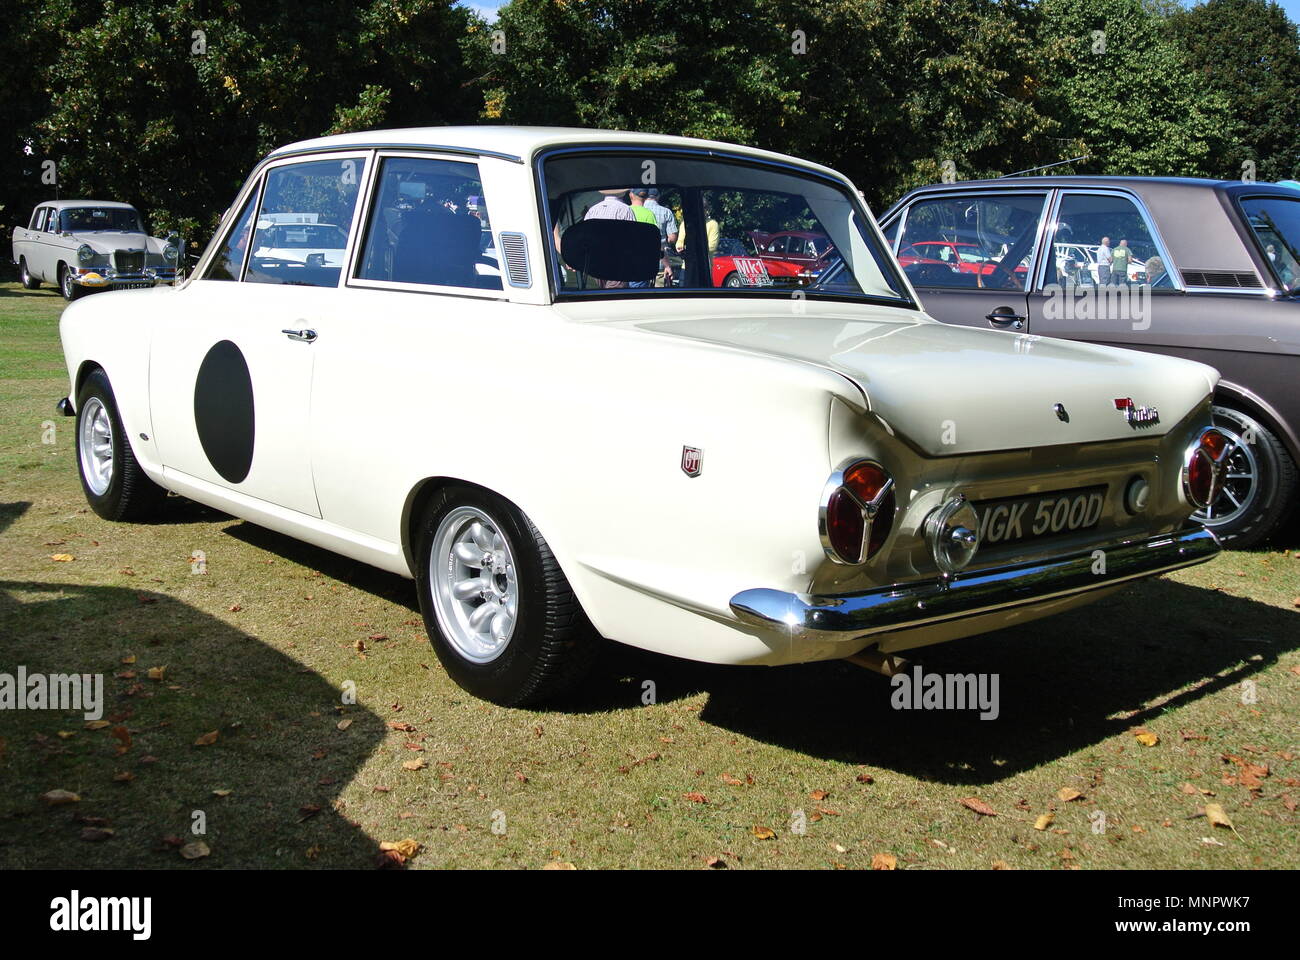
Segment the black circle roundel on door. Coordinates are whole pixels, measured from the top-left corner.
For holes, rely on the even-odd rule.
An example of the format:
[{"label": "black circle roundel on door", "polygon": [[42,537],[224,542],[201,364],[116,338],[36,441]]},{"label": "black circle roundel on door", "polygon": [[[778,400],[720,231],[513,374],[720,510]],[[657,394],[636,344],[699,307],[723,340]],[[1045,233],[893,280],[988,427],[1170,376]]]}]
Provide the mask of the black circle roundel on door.
[{"label": "black circle roundel on door", "polygon": [[255,428],[254,399],[251,378],[246,359],[236,344],[227,339],[214,344],[201,363],[196,380],[194,399],[194,414],[197,434],[207,459],[222,478],[231,483],[241,483],[250,471],[254,450]]}]

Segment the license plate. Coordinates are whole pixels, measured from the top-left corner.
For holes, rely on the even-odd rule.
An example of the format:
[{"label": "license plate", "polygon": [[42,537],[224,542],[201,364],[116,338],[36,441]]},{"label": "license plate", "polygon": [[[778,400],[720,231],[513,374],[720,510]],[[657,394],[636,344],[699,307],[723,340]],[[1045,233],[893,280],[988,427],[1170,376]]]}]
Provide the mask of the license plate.
[{"label": "license plate", "polygon": [[127,289],[148,288],[154,285],[148,281],[134,281],[132,282],[120,282],[114,285],[118,289]]},{"label": "license plate", "polygon": [[973,505],[980,519],[980,536],[982,545],[996,545],[1071,533],[1093,528],[1098,524],[1104,508],[1106,485],[1099,485],[1018,497],[1011,497],[977,502]]}]

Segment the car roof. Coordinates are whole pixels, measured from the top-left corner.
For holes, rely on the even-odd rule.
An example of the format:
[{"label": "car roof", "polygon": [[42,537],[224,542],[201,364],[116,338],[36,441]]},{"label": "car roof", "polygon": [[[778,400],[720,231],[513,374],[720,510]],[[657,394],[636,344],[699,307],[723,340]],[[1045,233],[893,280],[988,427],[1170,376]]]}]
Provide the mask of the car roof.
[{"label": "car roof", "polygon": [[743,145],[695,138],[606,129],[527,126],[476,125],[472,126],[441,126],[363,131],[329,136],[288,144],[271,152],[271,158],[295,153],[366,147],[408,147],[428,149],[442,148],[527,163],[538,153],[551,148],[578,145],[639,146],[704,150],[796,165],[844,179],[837,171],[811,161]]},{"label": "car roof", "polygon": [[45,201],[35,206],[42,207],[52,207],[58,210],[81,207],[97,207],[136,210],[132,204],[118,201],[105,201],[90,199],[83,200],[55,200]]},{"label": "car roof", "polygon": [[908,193],[961,191],[971,189],[986,190],[992,188],[1014,189],[1023,187],[1043,189],[1062,187],[1111,187],[1128,189],[1141,194],[1152,192],[1214,190],[1231,193],[1255,192],[1291,196],[1298,196],[1300,192],[1293,187],[1267,182],[1188,177],[1158,176],[1053,175],[1026,176],[929,184],[915,189]]}]

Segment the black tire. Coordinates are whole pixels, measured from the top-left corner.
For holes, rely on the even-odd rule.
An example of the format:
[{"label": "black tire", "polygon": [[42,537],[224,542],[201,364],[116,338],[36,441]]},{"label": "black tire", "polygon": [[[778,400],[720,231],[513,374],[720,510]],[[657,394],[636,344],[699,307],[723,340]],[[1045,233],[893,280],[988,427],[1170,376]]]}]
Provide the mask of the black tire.
[{"label": "black tire", "polygon": [[36,290],[40,288],[40,281],[31,275],[26,264],[25,257],[21,257],[19,263],[20,282],[24,289],[31,290]]},{"label": "black tire", "polygon": [[69,302],[75,301],[85,293],[85,289],[73,281],[71,269],[62,263],[59,268],[59,286],[62,296]]},{"label": "black tire", "polygon": [[[443,488],[428,503],[418,530],[418,589],[421,610],[434,651],[451,678],[468,693],[503,706],[518,707],[549,701],[576,687],[588,673],[600,642],[543,537],[530,520],[509,501],[481,488],[456,485]],[[464,654],[443,627],[435,600],[431,571],[439,526],[452,512],[462,513],[466,510],[481,511],[503,537],[514,562],[518,600],[513,630],[500,653],[486,662],[477,662]],[[451,558],[439,558],[439,567]]]},{"label": "black tire", "polygon": [[731,272],[724,278],[722,286],[728,288],[739,288],[743,286],[740,276],[737,272]]},{"label": "black tire", "polygon": [[[102,370],[95,370],[86,379],[78,393],[76,425],[77,459],[78,472],[87,501],[96,514],[111,521],[142,521],[157,516],[167,492],[149,479],[135,458],[116,406],[115,398],[108,379]],[[112,470],[105,490],[97,493],[87,475],[84,434],[88,412],[97,404],[105,411],[111,426]]]},{"label": "black tire", "polygon": [[[1229,479],[1225,490],[1209,514],[1199,510],[1194,516],[1209,527],[1227,548],[1248,549],[1263,542],[1288,519],[1296,503],[1298,475],[1296,464],[1277,435],[1254,417],[1236,408],[1218,405],[1211,407],[1214,426],[1244,441],[1243,450],[1232,455],[1230,470],[1248,465],[1253,459],[1255,482],[1249,485]],[[1246,507],[1238,511],[1229,495],[1229,490]],[[1215,513],[1225,517],[1216,521]]]}]

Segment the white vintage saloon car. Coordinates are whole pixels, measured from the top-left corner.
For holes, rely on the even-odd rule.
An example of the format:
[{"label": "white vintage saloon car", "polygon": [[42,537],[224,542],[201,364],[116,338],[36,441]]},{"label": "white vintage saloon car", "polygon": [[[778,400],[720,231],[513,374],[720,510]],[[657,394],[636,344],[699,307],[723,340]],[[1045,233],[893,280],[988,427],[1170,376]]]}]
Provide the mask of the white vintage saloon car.
[{"label": "white vintage saloon car", "polygon": [[[833,170],[794,158],[724,143],[611,131],[479,127],[398,130],[334,136],[277,149],[250,175],[192,276],[178,286],[74,303],[60,323],[72,392],[59,406],[77,419],[80,476],[90,505],[110,520],[147,517],[167,490],[414,580],[430,638],[449,675],[470,692],[506,705],[552,697],[580,677],[601,637],[701,662],[774,665],[839,658],[888,666],[895,652],[997,629],[1072,608],[1140,578],[1207,560],[1219,546],[1187,516],[1216,495],[1228,449],[1209,421],[1215,370],[1170,357],[937,323],[924,313],[853,185]],[[709,237],[812,230],[829,236],[840,258],[806,288],[714,287]],[[253,227],[291,211],[345,232],[342,256],[309,262],[260,255]],[[629,205],[628,188],[654,182],[685,243],[668,279],[662,213]],[[486,255],[468,197],[490,206],[494,258]]]},{"label": "white vintage saloon car", "polygon": [[139,213],[131,204],[111,201],[85,200],[56,200],[37,205],[27,227],[15,227],[12,237],[12,260],[18,267],[21,284],[27,289],[37,289],[43,281],[55,285],[69,302],[92,290],[144,288],[175,280],[180,247],[175,239],[148,236]]}]

